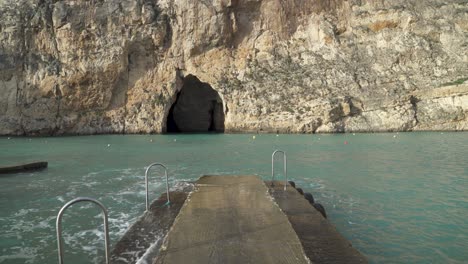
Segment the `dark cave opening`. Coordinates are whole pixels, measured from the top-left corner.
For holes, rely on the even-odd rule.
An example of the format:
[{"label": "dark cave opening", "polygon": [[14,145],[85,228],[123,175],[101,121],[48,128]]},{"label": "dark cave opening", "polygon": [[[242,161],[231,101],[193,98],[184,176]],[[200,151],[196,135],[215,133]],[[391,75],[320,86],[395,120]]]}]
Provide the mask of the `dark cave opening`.
[{"label": "dark cave opening", "polygon": [[192,75],[189,75],[183,79],[183,85],[168,113],[166,128],[166,133],[204,133],[213,132],[220,133],[224,132],[224,116],[223,103],[221,98],[219,95],[209,84],[201,82],[198,78]]}]

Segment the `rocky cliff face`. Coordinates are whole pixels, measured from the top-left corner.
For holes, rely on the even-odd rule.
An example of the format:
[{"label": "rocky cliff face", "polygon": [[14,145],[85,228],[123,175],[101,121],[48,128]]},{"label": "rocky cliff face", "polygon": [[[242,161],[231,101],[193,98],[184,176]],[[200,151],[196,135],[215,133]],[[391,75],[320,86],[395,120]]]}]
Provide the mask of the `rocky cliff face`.
[{"label": "rocky cliff face", "polygon": [[120,133],[158,133],[166,131],[167,117],[186,76],[192,75],[218,92],[223,104],[225,131],[325,132],[437,130],[468,130],[468,85],[463,83],[468,76],[468,0],[175,0],[0,0],[0,135]]}]

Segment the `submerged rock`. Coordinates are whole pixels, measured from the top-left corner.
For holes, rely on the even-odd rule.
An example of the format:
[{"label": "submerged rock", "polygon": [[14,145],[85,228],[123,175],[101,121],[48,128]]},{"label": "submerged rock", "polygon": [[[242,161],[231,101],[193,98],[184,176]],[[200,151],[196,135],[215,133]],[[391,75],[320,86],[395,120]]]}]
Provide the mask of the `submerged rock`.
[{"label": "submerged rock", "polygon": [[438,130],[466,130],[468,126],[468,42],[468,5],[466,1],[448,0],[372,1],[238,0],[195,1],[181,0],[139,1],[134,0],[74,1],[2,0],[0,7],[0,135],[123,133],[161,133],[167,130],[169,112],[183,86],[185,77],[192,75],[218,92],[224,118],[223,129],[228,132],[241,131],[288,132],[299,133],[332,132]]}]

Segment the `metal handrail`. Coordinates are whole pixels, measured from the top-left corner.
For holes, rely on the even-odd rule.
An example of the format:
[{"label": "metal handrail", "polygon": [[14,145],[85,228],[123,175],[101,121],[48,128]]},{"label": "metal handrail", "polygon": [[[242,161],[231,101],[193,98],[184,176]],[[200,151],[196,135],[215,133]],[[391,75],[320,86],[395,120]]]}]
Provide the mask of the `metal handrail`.
[{"label": "metal handrail", "polygon": [[84,197],[79,197],[70,201],[63,206],[60,210],[57,216],[56,225],[57,236],[58,248],[59,264],[63,264],[63,240],[61,235],[62,231],[62,227],[61,222],[63,214],[66,209],[72,205],[76,203],[85,201],[87,202],[91,202],[99,206],[103,213],[104,226],[105,240],[105,250],[106,264],[109,264],[109,244],[108,221],[108,214],[107,210],[103,204],[96,200],[92,198]]},{"label": "metal handrail", "polygon": [[274,186],[274,158],[277,152],[278,153],[282,153],[283,155],[284,168],[285,182],[284,189],[286,192],[287,184],[288,186],[287,173],[287,159],[286,154],[284,151],[280,150],[275,150],[272,154],[272,186]]},{"label": "metal handrail", "polygon": [[151,167],[156,166],[160,166],[164,168],[165,172],[166,182],[167,200],[167,204],[170,204],[170,200],[169,187],[167,170],[166,166],[160,163],[152,163],[154,164],[150,164],[146,170],[145,175],[146,194],[146,211],[150,210],[149,209],[149,202],[148,183],[148,173]]}]

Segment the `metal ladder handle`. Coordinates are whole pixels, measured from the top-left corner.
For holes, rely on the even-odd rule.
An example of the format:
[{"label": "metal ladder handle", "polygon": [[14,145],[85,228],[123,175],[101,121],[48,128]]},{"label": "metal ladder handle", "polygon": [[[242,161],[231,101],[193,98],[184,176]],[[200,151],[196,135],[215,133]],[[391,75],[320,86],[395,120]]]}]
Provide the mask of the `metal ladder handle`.
[{"label": "metal ladder handle", "polygon": [[149,199],[148,180],[148,173],[151,167],[155,166],[159,166],[164,168],[165,172],[166,182],[167,202],[169,205],[170,203],[169,185],[168,180],[168,175],[166,166],[160,163],[153,163],[148,166],[145,173],[145,177],[146,195],[146,211],[150,210],[149,209]]},{"label": "metal ladder handle", "polygon": [[280,150],[275,150],[272,154],[272,186],[274,186],[274,158],[277,153],[282,153],[283,155],[284,170],[285,180],[284,191],[286,191],[287,186],[288,182],[287,173],[287,159],[286,154],[284,151]]},{"label": "metal ladder handle", "polygon": [[57,236],[58,248],[59,264],[63,264],[63,246],[62,231],[62,227],[61,223],[63,214],[66,209],[72,205],[79,202],[91,202],[99,206],[103,213],[104,228],[105,238],[105,250],[106,264],[109,264],[109,239],[108,218],[108,214],[107,210],[103,204],[96,200],[92,198],[84,197],[79,197],[70,201],[63,206],[60,210],[57,216],[56,225]]}]

